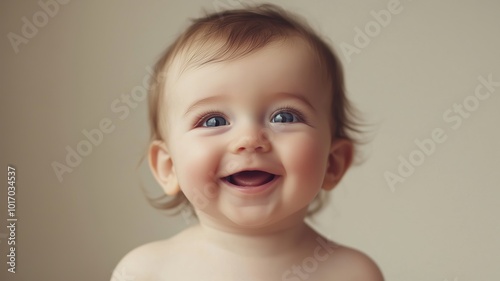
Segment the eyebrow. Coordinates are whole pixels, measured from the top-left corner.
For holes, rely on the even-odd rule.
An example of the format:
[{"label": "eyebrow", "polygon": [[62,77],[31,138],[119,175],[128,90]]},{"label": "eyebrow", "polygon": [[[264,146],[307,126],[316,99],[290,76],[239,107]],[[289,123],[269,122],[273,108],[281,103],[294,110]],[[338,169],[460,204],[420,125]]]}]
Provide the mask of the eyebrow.
[{"label": "eyebrow", "polygon": [[[207,97],[197,101],[188,107],[188,108],[184,114],[184,116],[186,116],[197,108],[209,104],[224,100],[227,100],[229,97],[225,95],[216,95],[218,96],[213,96]],[[273,101],[282,98],[290,98],[298,100],[305,104],[308,107],[312,110],[315,110],[314,106],[310,103],[308,99],[302,95],[288,92],[278,92],[272,96],[271,100]]]},{"label": "eyebrow", "polygon": [[290,98],[299,100],[306,105],[312,110],[315,110],[314,106],[310,103],[308,99],[302,95],[288,92],[279,92],[274,95],[273,94],[272,100],[277,99],[285,97],[286,98]]},{"label": "eyebrow", "polygon": [[197,101],[188,107],[188,108],[184,114],[184,116],[187,116],[190,112],[195,110],[196,108],[219,101],[224,100],[226,100],[228,97],[224,95],[219,95],[215,96],[211,96]]}]

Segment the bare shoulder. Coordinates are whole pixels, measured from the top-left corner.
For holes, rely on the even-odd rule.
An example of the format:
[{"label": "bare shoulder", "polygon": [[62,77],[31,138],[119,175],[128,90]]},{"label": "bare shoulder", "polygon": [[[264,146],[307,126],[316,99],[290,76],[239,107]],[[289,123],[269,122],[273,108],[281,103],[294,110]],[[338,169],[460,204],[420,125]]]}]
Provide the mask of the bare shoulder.
[{"label": "bare shoulder", "polygon": [[186,229],[180,233],[168,239],[151,242],[138,247],[134,249],[125,255],[114,269],[111,281],[131,280],[140,281],[157,280],[162,278],[158,277],[165,275],[164,271],[167,269],[169,264],[174,264],[174,261],[182,257],[183,249],[187,248],[186,237],[190,239],[190,229]]},{"label": "bare shoulder", "polygon": [[136,280],[141,281],[154,280],[157,274],[157,269],[160,268],[161,256],[162,250],[169,246],[167,240],[162,240],[145,244],[134,249],[125,255],[114,269],[111,281],[128,280]]},{"label": "bare shoulder", "polygon": [[384,279],[381,271],[375,262],[367,255],[355,249],[346,246],[338,245],[335,250],[335,252],[328,261],[330,264],[332,271],[336,278],[333,279],[346,280],[373,281],[383,281]]}]

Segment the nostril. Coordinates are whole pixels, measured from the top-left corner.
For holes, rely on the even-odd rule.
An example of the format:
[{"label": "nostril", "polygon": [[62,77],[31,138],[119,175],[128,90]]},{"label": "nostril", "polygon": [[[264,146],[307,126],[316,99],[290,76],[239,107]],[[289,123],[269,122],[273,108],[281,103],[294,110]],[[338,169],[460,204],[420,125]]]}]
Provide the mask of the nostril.
[{"label": "nostril", "polygon": [[264,132],[265,133],[261,133],[253,135],[249,135],[235,139],[233,143],[230,148],[233,153],[240,153],[245,151],[252,152],[267,152],[270,148],[270,143],[267,137],[268,134]]},{"label": "nostril", "polygon": [[268,150],[269,146],[264,144],[259,144],[255,145],[248,145],[240,146],[237,150],[237,152],[242,152],[246,151],[253,152],[264,152]]}]

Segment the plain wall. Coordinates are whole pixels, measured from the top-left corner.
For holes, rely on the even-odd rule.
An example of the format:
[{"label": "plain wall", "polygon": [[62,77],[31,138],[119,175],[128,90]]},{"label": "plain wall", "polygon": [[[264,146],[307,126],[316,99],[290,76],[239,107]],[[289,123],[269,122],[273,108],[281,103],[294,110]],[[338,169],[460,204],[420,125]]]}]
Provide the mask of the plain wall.
[{"label": "plain wall", "polygon": [[[386,25],[376,29],[373,13],[386,8],[391,1],[297,1],[270,1],[299,13],[334,46],[344,64],[349,95],[373,126],[373,141],[363,148],[365,163],[351,169],[338,187],[330,194],[331,202],[312,222],[315,228],[328,237],[366,252],[379,264],[387,280],[483,281],[500,279],[500,221],[499,150],[500,86],[493,86],[487,98],[485,87],[480,89],[481,99],[473,97],[482,77],[500,81],[499,1],[401,1],[399,10]],[[72,1],[63,5],[45,23],[38,1],[0,1],[1,26],[0,55],[1,62],[0,133],[2,172],[0,215],[0,280],[109,280],[113,268],[128,251],[149,241],[168,238],[193,222],[181,217],[169,218],[149,206],[140,187],[141,183],[153,190],[157,188],[144,164],[136,168],[147,146],[148,136],[146,101],[140,101],[124,108],[122,98],[137,90],[160,54],[188,24],[188,18],[200,16],[202,8],[213,9],[237,5],[236,1]],[[8,163],[16,166],[17,274],[6,272],[7,238],[6,175]],[[108,119],[113,132],[103,134],[103,140],[59,181],[52,166],[55,161],[66,165],[67,147],[74,149],[86,138],[82,131],[96,129]],[[416,143],[440,133],[440,142],[425,155]],[[37,31],[24,30],[29,38],[23,36],[23,17],[33,24],[33,15],[40,26]],[[412,158],[416,164],[414,170],[398,172],[398,165]],[[11,32],[25,38],[16,51],[9,38]],[[388,172],[402,177],[391,189],[385,177]],[[373,34],[363,43],[356,29],[366,29]],[[465,102],[464,113],[456,113],[456,106]],[[351,55],[343,54],[346,44],[352,45]]]}]

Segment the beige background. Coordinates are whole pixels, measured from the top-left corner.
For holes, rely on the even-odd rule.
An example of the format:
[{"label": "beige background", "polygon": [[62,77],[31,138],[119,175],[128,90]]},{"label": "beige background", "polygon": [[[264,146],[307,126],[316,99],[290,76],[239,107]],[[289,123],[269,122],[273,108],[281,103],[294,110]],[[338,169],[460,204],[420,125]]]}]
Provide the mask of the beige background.
[{"label": "beige background", "polygon": [[[147,204],[140,187],[141,182],[154,189],[145,165],[135,168],[147,144],[146,101],[139,102],[123,120],[110,108],[123,95],[129,95],[148,73],[146,69],[153,64],[163,50],[188,23],[187,18],[200,16],[202,6],[211,10],[218,7],[237,6],[238,1],[73,1],[61,6],[56,14],[15,52],[7,33],[21,34],[24,16],[30,21],[41,8],[37,1],[2,1],[0,5],[1,96],[0,100],[2,180],[0,246],[0,280],[109,280],[113,268],[122,256],[133,248],[146,242],[170,237],[191,222],[181,217],[167,218]],[[356,26],[362,29],[374,19],[370,12],[385,9],[390,1],[298,1],[272,1],[307,18],[310,24],[336,45],[346,69],[348,92],[367,118],[375,124],[374,140],[364,150],[368,161],[351,170],[338,188],[331,194],[332,202],[313,222],[315,227],[330,238],[362,250],[375,259],[388,280],[482,281],[499,280],[500,244],[499,200],[500,134],[498,130],[500,96],[500,86],[471,113],[455,131],[441,115],[466,99],[470,102],[480,76],[492,75],[494,81],[500,81],[499,1],[401,1],[402,10],[358,53],[346,58],[338,48],[343,42],[353,45]],[[71,173],[64,174],[61,183],[50,166],[53,161],[65,163],[67,145],[74,149],[85,137],[80,131],[96,129],[104,118],[109,118],[115,127]],[[391,190],[383,176],[386,171],[397,173],[400,155],[407,159],[412,151],[418,149],[413,141],[431,137],[434,128],[441,128],[447,137],[405,181]],[[17,169],[17,274],[6,273],[6,164],[13,164]],[[128,276],[119,280],[134,280]]]}]

